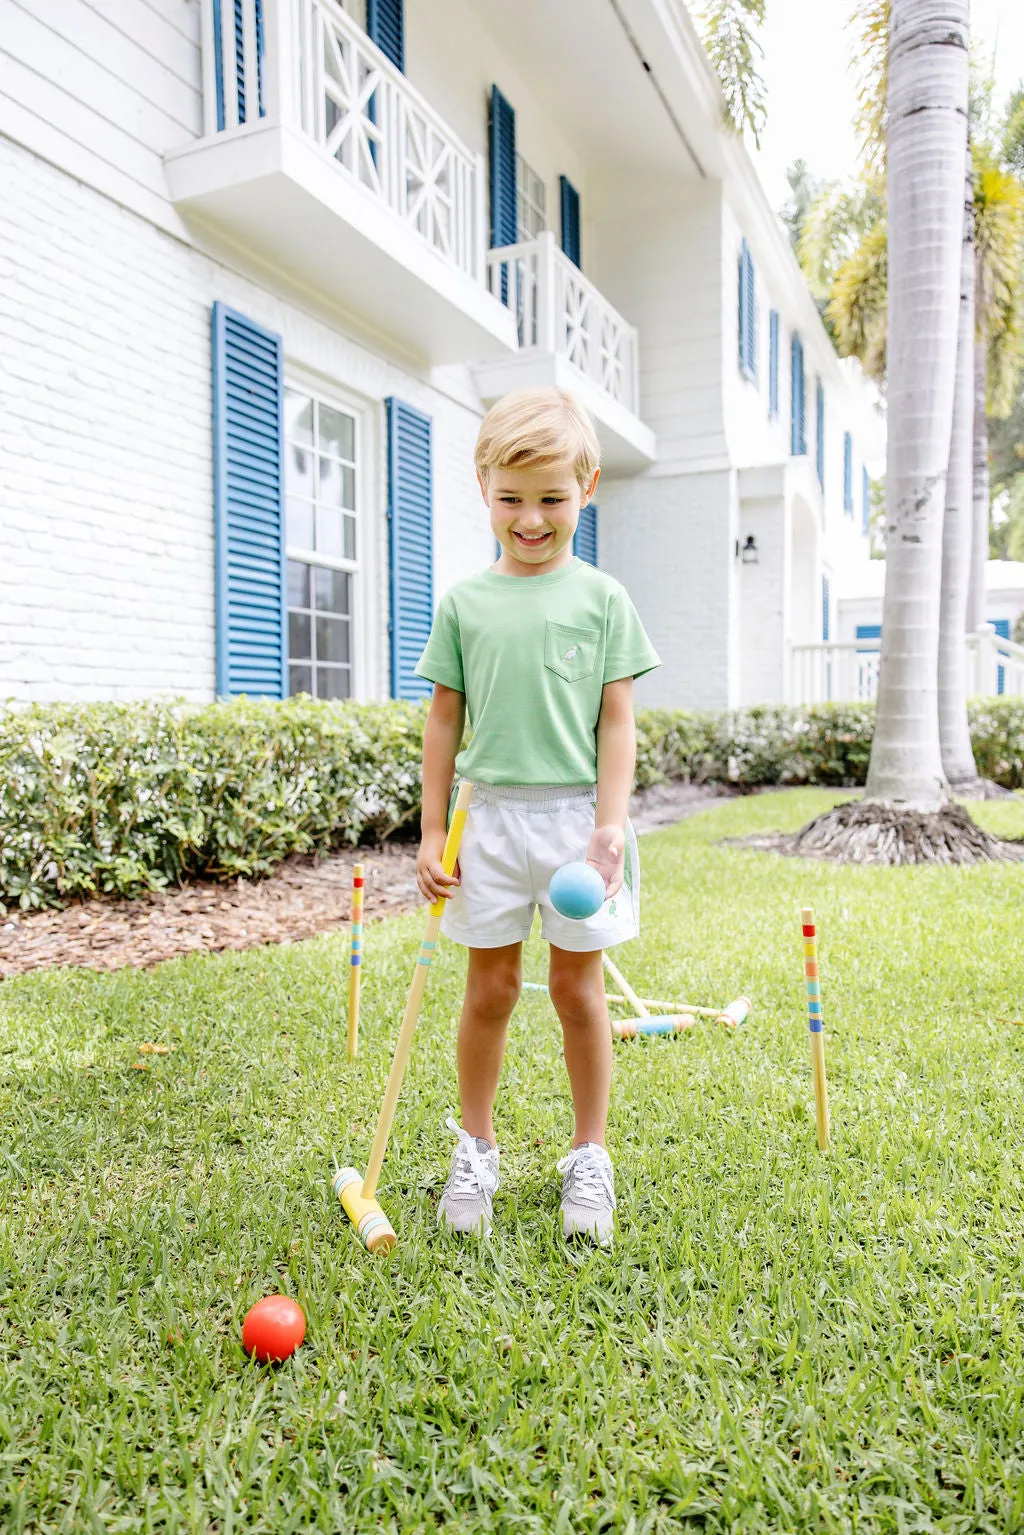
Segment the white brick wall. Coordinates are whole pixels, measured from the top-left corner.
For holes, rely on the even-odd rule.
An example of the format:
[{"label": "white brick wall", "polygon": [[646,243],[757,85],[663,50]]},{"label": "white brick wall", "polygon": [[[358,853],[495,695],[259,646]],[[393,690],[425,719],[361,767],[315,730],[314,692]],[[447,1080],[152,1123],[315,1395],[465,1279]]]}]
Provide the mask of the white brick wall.
[{"label": "white brick wall", "polygon": [[372,697],[388,692],[386,496],[382,401],[393,392],[430,415],[434,422],[435,592],[489,560],[492,540],[472,472],[472,449],[480,414],[465,386],[445,393],[350,340],[331,325],[177,240],[0,137],[0,178],[6,192],[0,223],[0,373],[6,382],[0,426],[0,695],[24,699],[128,697],[165,693],[208,699],[214,691],[214,536],[212,498],[210,309],[218,297],[283,336],[288,363],[363,401],[372,435],[373,590],[364,689]]},{"label": "white brick wall", "polygon": [[722,708],[735,702],[738,686],[730,633],[728,598],[733,572],[734,474],[723,472],[603,482],[599,488],[600,517],[599,530],[601,564],[626,585],[663,664],[660,669],[637,682],[637,702],[668,707]]}]

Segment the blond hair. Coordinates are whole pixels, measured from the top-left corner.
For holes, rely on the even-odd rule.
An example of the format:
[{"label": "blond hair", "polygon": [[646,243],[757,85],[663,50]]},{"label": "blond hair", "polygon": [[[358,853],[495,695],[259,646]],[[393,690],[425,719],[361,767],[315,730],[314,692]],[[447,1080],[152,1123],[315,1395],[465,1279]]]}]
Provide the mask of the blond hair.
[{"label": "blond hair", "polygon": [[520,390],[502,397],[489,411],[481,424],[474,455],[476,468],[486,488],[490,470],[512,468],[535,469],[570,460],[576,478],[583,489],[587,489],[600,463],[600,446],[592,423],[587,413],[569,391],[543,386]]}]

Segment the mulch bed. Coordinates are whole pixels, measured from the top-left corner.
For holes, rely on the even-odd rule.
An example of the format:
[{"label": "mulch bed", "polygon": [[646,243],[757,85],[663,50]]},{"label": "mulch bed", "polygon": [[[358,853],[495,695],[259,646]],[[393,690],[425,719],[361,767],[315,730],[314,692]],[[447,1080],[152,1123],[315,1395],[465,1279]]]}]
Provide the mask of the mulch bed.
[{"label": "mulch bed", "polygon": [[[368,920],[414,909],[423,902],[415,880],[416,840],[333,852],[324,856],[293,854],[269,876],[259,881],[241,879],[226,885],[198,882],[132,899],[95,898],[60,909],[26,913],[12,912],[0,921],[0,980],[43,968],[70,966],[106,971],[126,967],[147,968],[182,954],[242,950],[268,943],[296,942],[346,926],[350,920],[353,863],[362,861],[365,873],[364,918]],[[672,783],[656,786],[633,797],[629,814],[638,833],[673,824],[730,792],[721,786]]]}]

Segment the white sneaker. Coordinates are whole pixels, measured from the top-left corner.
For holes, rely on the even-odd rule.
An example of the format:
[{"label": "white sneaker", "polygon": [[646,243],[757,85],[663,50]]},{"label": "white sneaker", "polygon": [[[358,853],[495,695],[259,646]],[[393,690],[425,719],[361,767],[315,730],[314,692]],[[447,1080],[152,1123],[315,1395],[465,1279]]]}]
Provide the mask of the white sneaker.
[{"label": "white sneaker", "polygon": [[473,1136],[462,1129],[450,1115],[445,1125],[460,1138],[452,1154],[451,1172],[443,1190],[438,1210],[438,1221],[447,1223],[452,1230],[464,1234],[486,1235],[490,1232],[493,1195],[499,1183],[499,1150],[483,1138]]},{"label": "white sneaker", "polygon": [[563,1174],[562,1201],[563,1233],[567,1239],[581,1235],[592,1237],[602,1247],[611,1245],[613,1237],[613,1215],[616,1205],[611,1161],[606,1149],[596,1143],[586,1142],[573,1150],[557,1164],[557,1170]]}]

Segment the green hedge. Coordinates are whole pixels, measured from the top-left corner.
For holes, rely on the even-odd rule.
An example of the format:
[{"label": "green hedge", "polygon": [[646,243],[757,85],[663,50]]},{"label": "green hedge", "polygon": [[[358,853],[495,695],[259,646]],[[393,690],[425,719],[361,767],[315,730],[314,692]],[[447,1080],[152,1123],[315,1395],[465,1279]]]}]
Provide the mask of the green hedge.
[{"label": "green hedge", "polygon": [[[281,703],[39,705],[0,711],[0,901],[30,909],[97,892],[133,895],[193,877],[219,879],[266,873],[289,854],[378,838],[417,823],[420,798],[420,764],[425,706],[398,702],[328,705],[297,699]],[[665,779],[854,786],[864,783],[873,727],[872,706],[836,705],[804,709],[767,707],[716,713],[638,709],[637,786],[642,788]],[[1008,787],[1024,787],[1024,699],[973,702],[970,721],[979,771]]]}]

